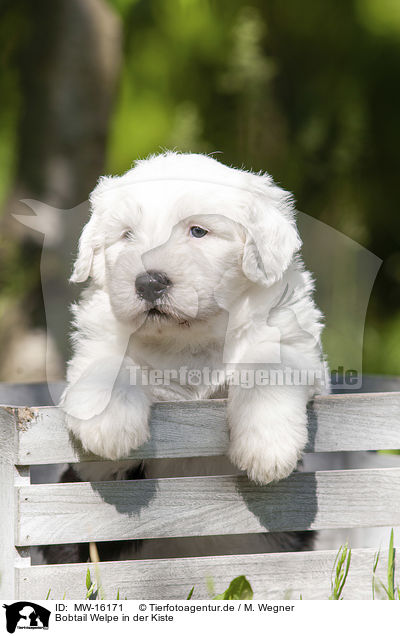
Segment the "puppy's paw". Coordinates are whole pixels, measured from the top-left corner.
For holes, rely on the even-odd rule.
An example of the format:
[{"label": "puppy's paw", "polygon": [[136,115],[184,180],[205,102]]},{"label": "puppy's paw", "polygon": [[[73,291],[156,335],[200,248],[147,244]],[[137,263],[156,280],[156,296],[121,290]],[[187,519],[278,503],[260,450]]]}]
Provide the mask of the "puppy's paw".
[{"label": "puppy's paw", "polygon": [[265,484],[283,479],[289,476],[296,467],[307,440],[307,434],[306,421],[296,421],[296,425],[287,421],[269,425],[268,422],[251,425],[234,429],[231,434],[231,443],[229,451],[229,458],[237,467],[247,472],[249,478],[256,483]]},{"label": "puppy's paw", "polygon": [[250,480],[260,484],[266,484],[286,478],[292,473],[301,457],[301,450],[294,445],[284,448],[279,444],[269,443],[267,447],[264,441],[259,444],[256,440],[251,444],[249,439],[245,443],[237,439],[231,446],[229,452],[229,459],[239,468],[246,471]]},{"label": "puppy's paw", "polygon": [[139,447],[149,439],[149,428],[148,424],[150,405],[148,401],[141,396],[136,396],[137,400],[129,400],[118,398],[112,398],[107,408],[100,414],[87,419],[79,419],[66,412],[66,421],[69,429],[80,441],[84,449],[106,459],[116,460],[127,456],[130,451]]}]

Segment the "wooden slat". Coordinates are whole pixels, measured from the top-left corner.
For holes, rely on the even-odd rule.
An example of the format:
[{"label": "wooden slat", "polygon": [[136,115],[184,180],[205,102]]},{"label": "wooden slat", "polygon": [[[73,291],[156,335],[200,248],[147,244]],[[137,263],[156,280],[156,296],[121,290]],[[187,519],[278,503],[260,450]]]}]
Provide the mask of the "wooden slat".
[{"label": "wooden slat", "polygon": [[0,413],[0,514],[2,518],[0,522],[0,599],[14,598],[15,590],[14,567],[17,556],[17,552],[14,546],[14,533],[15,535],[14,523],[16,516],[14,512],[15,501],[14,494],[15,467],[16,433],[16,427],[13,415],[4,411]]},{"label": "wooden slat", "polygon": [[[228,443],[228,435],[225,412],[225,400],[208,400],[206,401],[193,402],[159,403],[153,407],[151,422],[151,440],[138,450],[131,453],[129,458],[187,457],[198,456],[221,455],[226,451]],[[64,415],[60,409],[55,407],[31,409],[32,419],[22,426],[19,435],[19,447],[18,456],[21,463],[39,464],[46,463],[60,463],[99,460],[95,455],[85,453],[70,437],[65,425]]]},{"label": "wooden slat", "polygon": [[[356,393],[384,392],[395,391],[400,391],[400,376],[380,375],[363,374],[362,379],[362,388],[356,389]],[[331,388],[333,393],[354,393],[354,389],[350,386],[347,390],[342,384],[338,389],[335,388],[335,384],[333,383]],[[335,382],[334,376],[331,381]]]},{"label": "wooden slat", "polygon": [[380,393],[345,395],[334,395],[318,398],[309,404],[308,408],[309,426],[309,442],[306,450],[316,452],[375,450],[395,449],[400,447],[400,392]]},{"label": "wooden slat", "polygon": [[[306,450],[318,452],[372,450],[400,448],[400,393],[380,393],[319,397],[309,404],[309,442]],[[129,455],[130,458],[167,458],[223,455],[227,450],[229,437],[226,419],[226,400],[207,400],[196,402],[159,403],[155,405],[152,412],[150,441]],[[13,411],[18,421],[19,438],[17,460],[21,464],[35,464],[58,463],[99,460],[96,456],[85,453],[71,440],[65,425],[64,416],[61,410],[55,407],[20,408]]]},{"label": "wooden slat", "polygon": [[[66,386],[66,382],[58,381],[60,382],[40,383],[0,383],[0,405],[17,406],[47,406],[57,404]],[[344,388],[343,383],[336,389],[335,382],[337,381],[334,374],[332,376],[332,393],[362,393],[379,392],[400,391],[400,376],[378,375],[363,374],[361,388],[354,389],[354,387]]]},{"label": "wooden slat", "polygon": [[[312,552],[224,556],[136,561],[106,562],[90,566],[92,580],[100,582],[105,599],[116,600],[118,591],[121,599],[186,599],[190,588],[195,587],[193,600],[211,598],[206,583],[211,579],[217,593],[222,592],[234,577],[244,574],[252,584],[255,599],[299,599],[301,594],[303,599],[328,600],[332,570],[336,554],[335,550]],[[50,598],[82,599],[86,595],[85,583],[87,564],[36,566],[28,568],[18,569],[18,599],[45,599],[50,589]],[[354,549],[352,553],[350,570],[343,594],[345,599],[363,600],[372,598],[372,571],[375,549]],[[376,573],[378,579],[386,583],[387,556],[382,552]],[[400,565],[398,556],[396,566]]]},{"label": "wooden slat", "polygon": [[256,486],[242,476],[199,477],[133,481],[34,485],[17,489],[19,521],[16,545],[32,545],[109,540],[235,534],[275,531],[400,525],[400,468],[319,472],[293,474],[286,480],[263,487]]}]

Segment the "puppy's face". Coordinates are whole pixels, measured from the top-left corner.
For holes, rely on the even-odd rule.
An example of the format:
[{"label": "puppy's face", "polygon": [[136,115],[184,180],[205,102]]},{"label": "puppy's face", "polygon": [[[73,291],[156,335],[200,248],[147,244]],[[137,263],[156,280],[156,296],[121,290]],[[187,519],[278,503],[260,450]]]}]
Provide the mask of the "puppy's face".
[{"label": "puppy's face", "polygon": [[194,321],[205,321],[229,305],[232,298],[250,282],[243,272],[242,265],[245,233],[242,227],[223,213],[229,200],[230,192],[222,192],[207,184],[197,185],[179,181],[168,185],[162,182],[150,184],[140,184],[119,201],[120,213],[116,218],[105,218],[105,232],[106,240],[104,254],[106,275],[105,282],[115,316],[125,322],[140,321],[147,330],[162,323],[165,327],[173,323],[188,326]]},{"label": "puppy's face", "polygon": [[114,314],[121,321],[149,330],[163,326],[189,326],[195,321],[206,321],[231,306],[234,299],[254,284],[271,285],[281,276],[300,244],[289,210],[278,209],[286,200],[283,192],[274,186],[270,179],[226,167],[210,158],[199,155],[179,155],[170,153],[141,162],[124,177],[102,180],[91,197],[93,214],[81,237],[79,253],[72,280],[83,281],[88,274],[108,293]]}]

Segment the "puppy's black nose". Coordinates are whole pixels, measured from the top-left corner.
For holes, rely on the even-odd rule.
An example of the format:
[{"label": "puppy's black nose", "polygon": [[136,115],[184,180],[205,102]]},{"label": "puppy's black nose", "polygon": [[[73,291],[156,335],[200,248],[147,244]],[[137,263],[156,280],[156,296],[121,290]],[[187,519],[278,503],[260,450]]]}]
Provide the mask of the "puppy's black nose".
[{"label": "puppy's black nose", "polygon": [[135,282],[135,285],[138,296],[147,301],[154,302],[162,296],[172,284],[170,280],[166,274],[162,272],[153,271],[149,271],[138,275]]}]

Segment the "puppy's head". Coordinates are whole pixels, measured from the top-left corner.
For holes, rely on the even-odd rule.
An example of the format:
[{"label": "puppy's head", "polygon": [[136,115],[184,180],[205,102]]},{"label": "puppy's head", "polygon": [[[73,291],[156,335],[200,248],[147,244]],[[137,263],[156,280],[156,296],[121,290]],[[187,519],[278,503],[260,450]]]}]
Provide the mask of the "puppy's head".
[{"label": "puppy's head", "polygon": [[111,305],[116,317],[124,322],[145,324],[147,328],[160,325],[187,325],[195,321],[206,321],[230,305],[231,300],[255,285],[270,286],[281,278],[301,244],[296,229],[292,204],[289,195],[276,186],[268,175],[258,175],[227,167],[208,156],[188,154],[165,153],[136,163],[134,168],[121,177],[103,177],[91,195],[92,215],[81,236],[78,254],[71,281],[81,283],[89,277],[109,294]]}]

